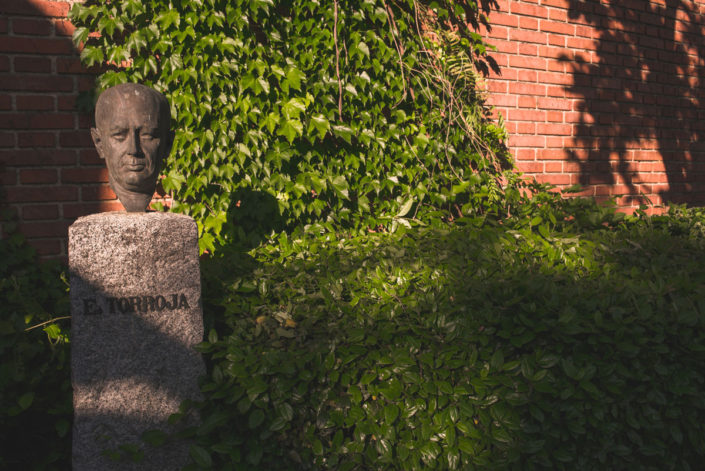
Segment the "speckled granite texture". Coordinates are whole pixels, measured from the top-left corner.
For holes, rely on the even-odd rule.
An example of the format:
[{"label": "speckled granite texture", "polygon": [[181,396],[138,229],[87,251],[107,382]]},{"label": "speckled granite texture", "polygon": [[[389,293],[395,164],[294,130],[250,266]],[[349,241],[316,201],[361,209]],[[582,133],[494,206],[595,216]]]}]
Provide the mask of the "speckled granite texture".
[{"label": "speckled granite texture", "polygon": [[[135,213],[113,212],[79,218],[69,229],[69,258],[72,323],[72,380],[74,392],[73,471],[152,470],[179,470],[188,460],[188,443],[174,441],[160,447],[147,447],[141,462],[113,462],[104,456],[103,451],[116,449],[121,443],[144,444],[139,440],[143,431],[155,429],[174,431],[167,421],[185,399],[199,400],[198,378],[205,373],[203,360],[193,347],[203,340],[203,328],[196,223],[188,216],[164,213]],[[195,416],[184,421],[193,423]]]}]

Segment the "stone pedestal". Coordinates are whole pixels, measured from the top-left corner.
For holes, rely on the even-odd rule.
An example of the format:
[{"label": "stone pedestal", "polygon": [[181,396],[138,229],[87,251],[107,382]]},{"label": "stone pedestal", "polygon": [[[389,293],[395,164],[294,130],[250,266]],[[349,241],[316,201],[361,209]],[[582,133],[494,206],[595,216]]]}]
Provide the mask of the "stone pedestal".
[{"label": "stone pedestal", "polygon": [[[69,229],[70,292],[72,319],[72,379],[74,395],[73,471],[146,470],[179,470],[188,460],[189,444],[174,440],[158,447],[145,446],[139,437],[147,430],[175,431],[167,420],[185,399],[200,399],[197,379],[206,372],[201,357],[193,347],[203,340],[203,328],[196,223],[188,216],[163,213],[131,213],[116,212],[97,214],[80,218]],[[105,450],[115,450],[126,443],[145,450],[140,462],[114,462],[105,455]],[[186,423],[197,420],[192,416]]]}]

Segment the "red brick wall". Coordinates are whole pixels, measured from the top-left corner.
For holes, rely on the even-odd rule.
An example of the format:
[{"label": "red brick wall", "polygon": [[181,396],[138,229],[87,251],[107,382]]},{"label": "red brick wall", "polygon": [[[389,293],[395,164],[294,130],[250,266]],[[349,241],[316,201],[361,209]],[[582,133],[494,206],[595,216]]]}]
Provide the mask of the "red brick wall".
[{"label": "red brick wall", "polygon": [[504,116],[511,137],[509,143],[520,169],[542,181],[562,186],[581,184],[587,189],[583,194],[599,196],[616,195],[621,206],[633,207],[646,200],[642,195],[655,204],[666,202],[684,202],[700,205],[705,203],[705,65],[705,0],[498,0],[500,9],[489,16],[492,29],[488,35],[498,51],[494,55],[502,72],[489,78],[490,101]]},{"label": "red brick wall", "polygon": [[[647,198],[654,203],[677,202],[705,205],[705,58],[705,0],[498,0],[500,11],[491,13],[489,39],[498,49],[494,55],[502,72],[487,79],[491,102],[502,113],[511,136],[509,144],[521,170],[538,179],[564,187],[573,184],[585,185],[584,194],[602,198],[613,194],[622,207],[634,207]],[[76,217],[100,211],[123,209],[108,186],[106,170],[94,151],[89,135],[90,118],[76,111],[76,97],[93,85],[93,75],[82,69],[70,37],[72,26],[64,19],[72,3],[82,0],[0,0],[0,201],[19,217],[20,229],[44,257],[65,258],[67,227]]]},{"label": "red brick wall", "polygon": [[78,55],[71,41],[72,26],[65,20],[72,1],[26,0],[0,0],[0,202],[19,218],[19,228],[43,257],[66,258],[67,227],[79,216],[99,211],[121,209],[107,183],[107,173],[101,160],[97,158],[89,135],[90,119],[77,111],[76,102],[80,92],[91,89],[94,77],[80,66]]}]

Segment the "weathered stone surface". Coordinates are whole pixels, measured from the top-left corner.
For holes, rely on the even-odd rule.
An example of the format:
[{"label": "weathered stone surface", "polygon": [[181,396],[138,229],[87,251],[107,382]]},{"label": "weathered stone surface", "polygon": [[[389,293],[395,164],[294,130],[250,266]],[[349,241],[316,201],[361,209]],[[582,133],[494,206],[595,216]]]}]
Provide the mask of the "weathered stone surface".
[{"label": "weathered stone surface", "polygon": [[105,159],[109,175],[109,183],[123,205],[128,212],[145,212],[154,193],[162,162],[169,153],[173,143],[174,133],[170,129],[170,108],[166,97],[155,90],[140,84],[126,83],[111,87],[101,94],[96,104],[95,116],[96,127],[91,129],[91,134],[100,158]]},{"label": "weathered stone surface", "polygon": [[74,392],[73,465],[74,471],[141,470],[178,470],[187,462],[189,443],[177,442],[145,450],[144,459],[138,463],[109,461],[102,453],[125,443],[141,444],[140,437],[144,431],[154,429],[173,431],[166,421],[185,399],[199,399],[197,379],[206,372],[201,357],[193,347],[203,340],[203,328],[196,223],[188,216],[160,213],[128,213],[116,212],[91,215],[79,219],[69,228],[69,264],[71,275],[72,345],[72,379]]}]

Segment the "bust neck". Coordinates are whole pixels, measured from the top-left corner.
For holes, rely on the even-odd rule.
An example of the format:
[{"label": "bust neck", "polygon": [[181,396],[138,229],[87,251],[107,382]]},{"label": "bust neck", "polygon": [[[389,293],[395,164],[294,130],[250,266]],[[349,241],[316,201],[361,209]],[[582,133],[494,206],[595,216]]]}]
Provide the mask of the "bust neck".
[{"label": "bust neck", "polygon": [[151,201],[154,192],[154,188],[150,194],[137,192],[127,189],[119,185],[109,176],[109,181],[110,185],[127,212],[146,212],[148,206]]}]

